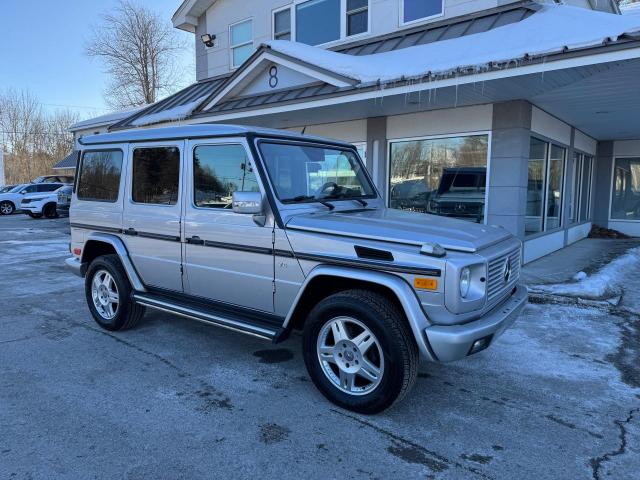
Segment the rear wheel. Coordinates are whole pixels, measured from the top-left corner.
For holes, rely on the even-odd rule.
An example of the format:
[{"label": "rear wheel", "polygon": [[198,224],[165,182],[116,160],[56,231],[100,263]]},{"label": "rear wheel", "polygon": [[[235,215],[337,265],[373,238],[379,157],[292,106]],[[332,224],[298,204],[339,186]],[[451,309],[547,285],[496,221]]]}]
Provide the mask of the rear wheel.
[{"label": "rear wheel", "polygon": [[10,215],[14,213],[15,209],[15,208],[14,204],[8,201],[2,201],[4,202],[0,202],[0,214],[5,215]]},{"label": "rear wheel", "polygon": [[400,401],[413,385],[417,376],[418,358],[418,349],[410,329],[403,315],[393,303],[380,294],[364,290],[351,290],[337,293],[321,301],[311,312],[304,328],[303,344],[305,363],[315,385],[330,400],[341,407],[367,414],[377,413]]},{"label": "rear wheel", "polygon": [[43,215],[47,218],[51,219],[52,218],[57,218],[58,216],[55,203],[50,203],[46,205],[45,205],[43,209]]},{"label": "rear wheel", "polygon": [[105,255],[96,258],[89,266],[85,279],[85,291],[87,303],[94,319],[99,325],[107,330],[114,331],[132,328],[137,325],[144,314],[145,308],[137,304],[130,298],[132,290],[125,272],[117,255]]}]

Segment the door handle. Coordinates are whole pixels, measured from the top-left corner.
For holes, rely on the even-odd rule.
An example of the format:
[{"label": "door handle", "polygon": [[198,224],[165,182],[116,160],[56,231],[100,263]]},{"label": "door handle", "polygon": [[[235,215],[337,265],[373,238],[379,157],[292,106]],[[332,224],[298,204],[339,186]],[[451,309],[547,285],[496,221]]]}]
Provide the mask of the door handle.
[{"label": "door handle", "polygon": [[204,245],[205,241],[203,240],[198,236],[192,236],[192,237],[187,239],[187,243],[195,245]]},{"label": "door handle", "polygon": [[123,231],[123,232],[125,235],[136,236],[138,235],[138,232],[133,228],[129,228]]}]

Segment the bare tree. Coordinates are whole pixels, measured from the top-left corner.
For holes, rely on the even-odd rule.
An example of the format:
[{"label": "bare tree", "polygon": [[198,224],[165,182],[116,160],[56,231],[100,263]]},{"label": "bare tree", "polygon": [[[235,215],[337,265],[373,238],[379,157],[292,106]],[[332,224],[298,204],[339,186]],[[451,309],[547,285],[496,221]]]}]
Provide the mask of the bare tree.
[{"label": "bare tree", "polygon": [[60,110],[49,114],[44,112],[38,99],[28,91],[18,91],[9,90],[0,93],[0,149],[7,153],[5,160],[5,175],[8,183],[27,182],[38,176],[51,173],[51,167],[69,153],[74,147],[73,135],[67,130],[70,125],[78,121],[77,113],[66,110]]},{"label": "bare tree", "polygon": [[101,24],[95,28],[86,48],[86,54],[91,57],[99,58],[104,63],[105,71],[110,77],[110,82],[105,93],[105,100],[112,108],[122,108],[153,103],[161,97],[172,92],[180,84],[177,66],[177,56],[185,47],[184,43],[176,34],[169,23],[162,20],[159,15],[150,9],[127,0],[122,0],[112,12],[103,14]]}]

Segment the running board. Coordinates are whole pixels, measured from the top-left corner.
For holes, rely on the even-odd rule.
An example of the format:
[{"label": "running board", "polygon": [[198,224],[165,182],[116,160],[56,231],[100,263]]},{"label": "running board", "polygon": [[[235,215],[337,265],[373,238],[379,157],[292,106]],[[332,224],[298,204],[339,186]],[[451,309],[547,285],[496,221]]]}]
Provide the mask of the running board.
[{"label": "running board", "polygon": [[201,322],[259,338],[276,342],[282,338],[283,329],[274,325],[269,325],[269,321],[259,321],[255,312],[247,316],[237,313],[232,314],[226,309],[220,309],[202,302],[184,301],[164,295],[135,292],[132,298],[137,304],[154,309],[170,313]]}]

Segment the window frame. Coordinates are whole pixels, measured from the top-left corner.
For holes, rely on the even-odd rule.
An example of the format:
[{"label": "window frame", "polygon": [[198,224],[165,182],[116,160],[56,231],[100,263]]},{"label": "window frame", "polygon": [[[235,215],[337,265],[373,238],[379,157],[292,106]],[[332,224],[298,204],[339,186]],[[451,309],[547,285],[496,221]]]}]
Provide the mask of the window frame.
[{"label": "window frame", "polygon": [[614,151],[614,155],[612,157],[610,173],[610,183],[608,217],[608,222],[635,223],[640,223],[640,219],[621,219],[612,217],[613,197],[614,190],[616,177],[615,178],[616,166],[616,161],[620,159],[640,159],[640,154],[632,155],[616,155]]},{"label": "window frame", "polygon": [[[594,156],[583,152],[574,148],[574,154],[578,156],[574,165],[573,187],[572,196],[572,206],[570,222],[574,225],[592,222],[592,203],[594,171]],[[581,220],[583,212],[583,186],[585,179],[584,175],[585,169],[585,165],[587,158],[591,165],[589,173],[587,195],[586,211],[585,220]]]},{"label": "window frame", "polygon": [[233,141],[213,142],[209,141],[204,143],[192,143],[190,150],[191,156],[190,156],[188,169],[189,175],[188,183],[191,191],[189,196],[191,208],[202,211],[213,212],[228,214],[245,215],[243,214],[237,214],[231,209],[204,207],[198,206],[195,202],[195,196],[196,192],[195,183],[195,174],[194,165],[196,148],[201,147],[233,146],[236,145],[242,147],[253,170],[261,195],[265,196],[265,189],[254,160],[250,150],[244,142],[240,141]]},{"label": "window frame", "polygon": [[[565,218],[568,199],[566,195],[567,185],[568,156],[570,147],[554,140],[535,134],[531,134],[529,139],[535,139],[546,144],[546,153],[544,161],[544,171],[542,191],[543,195],[542,216],[542,226],[540,231],[527,233],[526,228],[526,210],[525,213],[525,228],[524,235],[525,239],[530,240],[539,236],[560,231],[565,228]],[[549,178],[551,166],[551,152],[553,146],[564,149],[561,188],[561,193],[559,221],[559,226],[549,229],[547,228],[548,212],[548,194]],[[530,153],[527,162],[531,162]]]},{"label": "window frame", "polygon": [[[103,149],[97,148],[99,149],[89,149],[83,150],[79,160],[79,168],[75,178],[73,194],[74,192],[78,201],[85,201],[105,203],[118,203],[120,196],[123,182],[122,179],[122,174],[125,169],[125,154],[123,149],[119,148],[111,148]],[[120,175],[118,193],[115,200],[111,201],[112,200],[90,199],[80,197],[79,193],[81,177],[84,169],[84,158],[87,153],[94,153],[97,152],[120,152],[122,156],[120,170]]]},{"label": "window frame", "polygon": [[[183,148],[178,144],[141,144],[139,145],[132,145],[129,156],[130,160],[129,172],[130,178],[128,193],[128,200],[133,205],[146,207],[181,208],[182,199],[183,153]],[[171,204],[138,202],[133,199],[134,186],[134,156],[136,150],[147,149],[153,149],[156,148],[177,148],[179,156],[178,163],[178,185],[176,198],[176,202]]]},{"label": "window frame", "polygon": [[445,134],[431,135],[412,137],[400,137],[387,139],[385,171],[384,199],[386,208],[390,208],[391,192],[391,149],[392,143],[406,142],[428,140],[434,140],[452,138],[458,138],[474,136],[487,136],[487,159],[486,168],[487,170],[486,177],[484,207],[484,219],[481,225],[488,225],[488,215],[490,199],[491,160],[492,142],[492,130],[482,130],[470,132]]},{"label": "window frame", "polygon": [[405,0],[399,0],[399,14],[398,23],[399,27],[410,26],[435,19],[440,18],[445,16],[445,1],[441,0],[441,13],[425,17],[420,18],[406,22],[405,23],[404,18]]},{"label": "window frame", "polygon": [[[242,66],[243,62],[239,65],[234,65],[234,56],[233,54],[235,49],[248,45],[254,45],[254,36],[253,21],[253,17],[249,17],[242,20],[229,24],[228,29],[229,52],[230,60],[230,69],[235,70]],[[251,26],[251,38],[249,41],[235,45],[232,42],[232,28],[247,22],[250,22]]]},{"label": "window frame", "polygon": [[[372,29],[371,14],[372,0],[367,0],[366,12],[368,13],[367,18],[367,31],[349,36],[347,34],[347,14],[347,0],[340,0],[340,38],[312,46],[323,47],[337,45],[346,41],[352,41],[370,35]],[[275,15],[285,10],[290,10],[290,16],[291,22],[290,29],[291,41],[297,42],[296,6],[311,0],[294,0],[292,3],[272,10],[271,25],[271,36],[272,40],[276,40],[275,35]],[[358,11],[365,11],[364,7]]]}]

